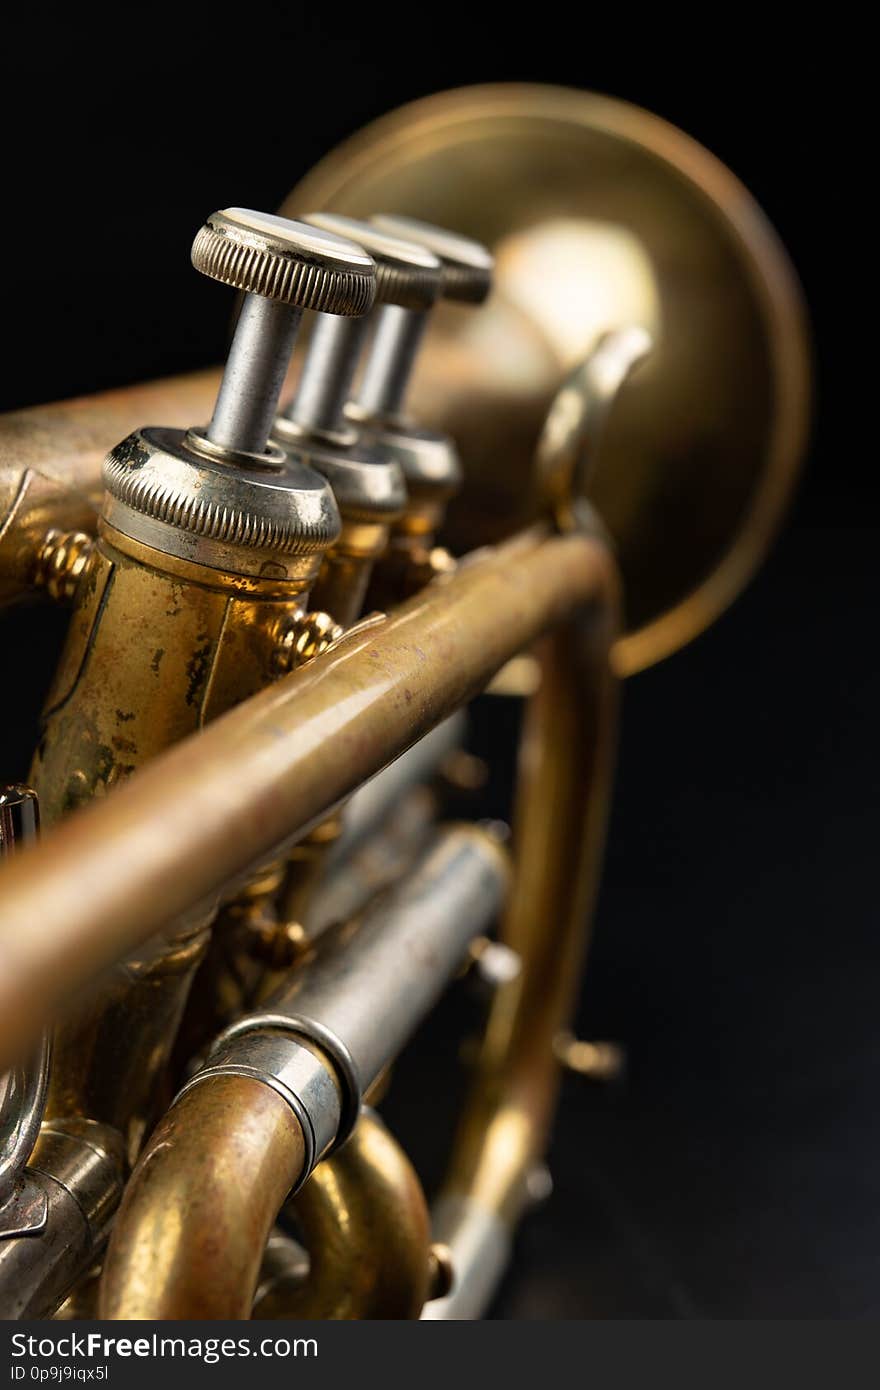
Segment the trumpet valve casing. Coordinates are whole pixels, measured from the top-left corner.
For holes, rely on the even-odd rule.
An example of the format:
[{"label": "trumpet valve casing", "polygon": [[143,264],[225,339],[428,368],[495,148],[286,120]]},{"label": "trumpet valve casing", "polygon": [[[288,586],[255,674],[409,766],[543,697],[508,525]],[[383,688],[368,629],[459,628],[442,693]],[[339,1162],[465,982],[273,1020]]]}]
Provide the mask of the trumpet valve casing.
[{"label": "trumpet valve casing", "polygon": [[259,461],[229,463],[195,452],[181,431],[144,429],[128,437],[108,455],[104,468],[106,490],[96,545],[80,580],[67,642],[46,704],[41,739],[32,772],[48,822],[105,791],[149,759],[274,678],[275,633],[280,614],[301,606],[326,548],[339,532],[338,514],[329,487],[319,475],[277,453]]}]

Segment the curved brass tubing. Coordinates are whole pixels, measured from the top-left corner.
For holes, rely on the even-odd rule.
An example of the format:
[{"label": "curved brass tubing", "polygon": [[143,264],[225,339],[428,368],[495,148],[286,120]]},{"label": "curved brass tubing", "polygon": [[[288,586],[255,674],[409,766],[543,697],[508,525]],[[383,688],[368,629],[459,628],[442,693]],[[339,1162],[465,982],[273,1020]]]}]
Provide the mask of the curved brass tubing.
[{"label": "curved brass tubing", "polygon": [[[435,1237],[452,1244],[454,1262],[480,1229],[504,1245],[529,1199],[529,1175],[544,1153],[556,1103],[559,1073],[553,1050],[554,1036],[568,1024],[576,1001],[603,845],[613,752],[615,686],[608,660],[613,615],[606,608],[546,635],[539,648],[542,679],[528,706],[521,747],[514,831],[514,879],[501,936],[522,958],[521,974],[496,994],[472,1092],[460,1127],[441,1209],[453,1214],[450,1229],[435,1228]],[[456,1226],[460,1222],[472,1223],[457,1252]],[[429,1316],[443,1316],[441,1305],[429,1305]],[[456,1277],[466,1278],[468,1272],[457,1268]]]},{"label": "curved brass tubing", "polygon": [[[518,813],[519,865],[505,935],[524,960],[522,983],[501,991],[493,1011],[479,1086],[469,1110],[452,1184],[512,1222],[531,1163],[542,1150],[556,1091],[551,1038],[569,1013],[604,821],[613,692],[607,657],[616,619],[614,573],[602,544],[577,536],[551,540],[535,533],[466,562],[456,578],[423,594],[386,624],[383,636],[405,632],[405,661],[375,641],[318,659],[298,674],[294,717],[300,751],[309,725],[306,689],[317,681],[321,710],[335,709],[333,678],[357,690],[357,739],[333,743],[348,760],[345,777],[361,780],[396,749],[468,697],[502,661],[548,623],[579,613],[542,642],[543,679],[526,719]],[[116,1318],[249,1318],[263,1250],[282,1203],[304,1164],[302,1135],[286,1102],[262,1082],[243,1077],[216,1077],[202,1081],[178,1101],[155,1131],[127,1189],[108,1250],[101,1290],[101,1316]],[[366,1132],[371,1148],[340,1152],[300,1211],[316,1257],[315,1315],[377,1316],[376,1308],[415,1309],[427,1283],[426,1230],[419,1235],[418,1198],[407,1176],[408,1164],[373,1131]],[[363,1283],[375,1239],[388,1240],[390,1202],[404,1191],[407,1222],[397,1234],[405,1285],[395,1285],[392,1260]],[[313,810],[350,789],[329,775],[325,717],[304,742],[323,763]],[[279,798],[262,809],[260,853],[275,835],[270,809],[279,826],[296,824],[304,812]],[[284,702],[271,691],[271,784],[278,794],[279,731]],[[251,725],[264,696],[213,725]],[[321,1246],[343,1217],[349,1224],[347,1249],[335,1241],[324,1262]],[[207,781],[212,729],[192,742]],[[150,782],[149,768],[114,796],[117,807]],[[382,733],[362,726],[373,705],[381,705]],[[354,684],[355,651],[368,667],[365,684]],[[429,687],[418,703],[409,696],[417,675]],[[260,786],[265,786],[267,746],[259,739]],[[224,786],[228,787],[229,747],[224,739]],[[383,1197],[371,1212],[365,1189]],[[351,1222],[367,1239],[350,1240]],[[167,777],[162,777],[163,805],[168,811]],[[180,749],[164,762],[180,763]]]},{"label": "curved brass tubing", "polygon": [[216,1076],[203,1081],[182,1096],[156,1129],[126,1190],[109,1245],[100,1289],[100,1317],[115,1319],[247,1319],[250,1315],[261,1259],[280,1206],[302,1171],[304,1152],[302,1134],[290,1107],[273,1088],[245,1076]]},{"label": "curved brass tubing", "polygon": [[537,528],[498,547],[465,557],[455,574],[436,581],[369,630],[352,631],[342,642],[140,768],[129,780],[70,816],[0,869],[0,1067],[16,1059],[49,1015],[105,967],[160,929],[207,904],[313,825],[358,787],[482,689],[503,665],[545,630],[579,609],[613,604],[617,586],[613,560],[602,541],[578,534],[559,537]]},{"label": "curved brass tubing", "polygon": [[255,1318],[342,1320],[347,1319],[417,1319],[427,1295],[429,1276],[430,1219],[421,1186],[409,1160],[377,1116],[364,1111],[351,1138],[336,1155],[320,1164],[290,1205],[311,1258],[308,1281],[295,1291],[268,1296],[254,1307]]},{"label": "curved brass tubing", "polygon": [[167,425],[184,427],[209,415],[219,379],[219,371],[212,370],[118,389],[83,398],[34,407],[0,415],[0,606],[32,596],[37,558],[49,528],[94,533],[101,496],[101,464],[109,448],[145,422],[157,418]]}]

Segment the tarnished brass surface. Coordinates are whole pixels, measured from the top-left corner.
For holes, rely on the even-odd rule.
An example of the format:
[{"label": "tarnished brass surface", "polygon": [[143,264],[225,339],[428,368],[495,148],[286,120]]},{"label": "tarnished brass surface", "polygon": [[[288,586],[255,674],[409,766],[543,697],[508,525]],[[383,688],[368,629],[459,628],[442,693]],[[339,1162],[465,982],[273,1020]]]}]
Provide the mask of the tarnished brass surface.
[{"label": "tarnished brass surface", "polygon": [[[502,84],[441,93],[389,114],[334,150],[284,201],[287,212],[314,205],[362,217],[383,206],[454,226],[489,243],[496,255],[496,289],[489,308],[476,315],[444,304],[415,374],[412,408],[422,422],[454,434],[466,464],[466,489],[452,509],[448,534],[458,550],[495,538],[528,520],[536,504],[531,458],[549,404],[565,373],[578,364],[603,329],[640,324],[657,339],[652,361],[629,385],[610,425],[591,496],[617,543],[625,584],[628,631],[615,648],[616,669],[624,675],[666,655],[701,631],[739,593],[767,549],[791,490],[806,436],[810,374],[807,329],[797,282],[777,238],[746,190],[710,153],[660,118],[622,102],[584,92],[529,84]],[[121,437],[153,418],[179,426],[208,418],[218,377],[213,371],[0,416],[0,603],[30,591],[34,559],[48,528],[93,530],[101,456]]]},{"label": "tarnished brass surface", "polygon": [[360,617],[374,561],[384,550],[387,543],[389,527],[385,525],[347,522],[343,519],[342,533],[326,555],[319,575],[310,595],[314,607],[329,612],[341,626],[349,626]]},{"label": "tarnished brass surface", "polygon": [[546,628],[587,605],[614,605],[616,572],[603,544],[580,534],[554,538],[538,529],[471,558],[447,579],[435,582],[384,621],[358,632],[153,761],[109,796],[73,814],[0,870],[0,1067],[23,1048],[51,1012],[94,974],[164,926],[191,912],[303,831],[423,734],[478,692],[505,662]]},{"label": "tarnished brass surface", "polygon": [[43,714],[41,738],[32,773],[47,823],[111,788],[157,754],[271,681],[275,673],[275,630],[280,616],[293,612],[303,583],[286,583],[270,598],[240,594],[218,572],[190,566],[196,576],[185,579],[161,566],[162,557],[154,552],[151,566],[117,548],[127,540],[106,527],[95,548],[79,589],[68,637]]},{"label": "tarnished brass surface", "polygon": [[105,1318],[152,1319],[249,1318],[263,1252],[278,1210],[299,1175],[304,1157],[302,1134],[289,1106],[273,1089],[250,1077],[212,1077],[185,1094],[170,1110],[153,1135],[125,1195],[112,1234],[101,1283],[99,1314]]},{"label": "tarnished brass surface", "polygon": [[430,1220],[419,1180],[405,1155],[377,1116],[364,1111],[351,1138],[337,1154],[321,1163],[289,1206],[310,1257],[309,1278],[299,1289],[282,1289],[254,1307],[254,1317],[296,1319],[417,1318],[428,1293]]},{"label": "tarnished brass surface", "polygon": [[658,117],[625,103],[586,92],[527,84],[501,84],[440,93],[399,109],[364,128],[324,159],[292,192],[282,210],[309,205],[360,217],[383,208],[454,228],[487,244],[496,256],[495,292],[479,315],[441,305],[415,374],[411,404],[418,421],[453,434],[465,465],[466,487],[450,511],[448,533],[456,549],[467,549],[523,523],[534,508],[533,451],[551,398],[603,330],[639,324],[656,338],[652,358],[629,383],[608,427],[591,497],[616,542],[624,580],[627,633],[615,650],[616,669],[626,675],[671,652],[698,633],[734,598],[760,561],[787,501],[805,440],[809,387],[807,333],[799,289],[784,251],[762,213],[736,178],[706,150]]},{"label": "tarnished brass surface", "polygon": [[[48,824],[106,792],[156,755],[273,680],[278,614],[291,612],[304,581],[280,584],[271,598],[239,593],[234,575],[224,588],[224,575],[188,564],[186,578],[161,568],[165,557],[136,545],[137,557],[124,552],[130,542],[104,526],[81,577],[67,640],[44,711],[40,742],[31,773]],[[124,1134],[130,1162],[136,1156],[148,1125],[157,1119],[164,1096],[159,1087],[194,975],[205,949],[210,915],[202,912],[126,958],[58,1030],[47,1112],[50,1116],[84,1115],[114,1126]]]},{"label": "tarnished brass surface", "polygon": [[53,1046],[55,1054],[46,1106],[46,1118],[88,1117],[114,1127],[123,1136],[127,1165],[134,1164],[147,1132],[171,1099],[165,1072],[195,973],[207,947],[209,919],[205,918],[155,939],[105,974],[76,1009],[56,1027]]},{"label": "tarnished brass surface", "polygon": [[[75,604],[32,770],[48,834],[0,866],[0,1070],[24,1054],[47,1019],[56,1025],[55,1064],[29,1179],[45,1195],[46,1227],[0,1240],[0,1303],[15,1314],[46,1315],[95,1270],[127,1172],[133,1167],[105,1261],[98,1313],[120,1318],[432,1318],[481,1315],[504,1266],[516,1222],[537,1191],[564,1062],[596,1076],[614,1071],[615,1050],[575,1042],[570,1034],[604,834],[615,722],[615,676],[644,667],[692,638],[736,595],[762,555],[788,496],[805,437],[809,375],[805,321],[796,280],[771,228],[731,173],[676,129],[621,102],[558,88],[510,85],[443,93],[391,114],[340,147],[297,188],[285,208],[417,215],[488,243],[498,266],[489,311],[440,310],[409,401],[414,420],[383,416],[377,431],[350,402],[351,421],[409,470],[409,507],[362,513],[267,443],[284,371],[259,336],[289,357],[291,321],[264,316],[263,284],[222,276],[257,292],[248,338],[208,426],[218,375],[212,372],[0,417],[0,606],[40,591]],[[434,822],[437,798],[418,770],[362,785],[504,671],[496,688],[528,695],[516,794],[513,889],[497,943],[483,937],[481,968],[494,993],[432,1240],[423,1193],[410,1163],[376,1117],[358,1106],[381,1097],[402,1040],[499,909],[500,884],[447,866],[446,879],[398,881]],[[372,858],[341,813],[367,796]],[[101,457],[122,439],[107,465],[104,515],[97,521]],[[626,622],[621,636],[615,550],[623,573]],[[66,1311],[94,1308],[85,1281]],[[185,1087],[142,1150],[146,1135],[182,1081]],[[448,509],[462,451],[465,488]],[[373,285],[366,252],[349,247]],[[339,421],[352,375],[336,393]],[[206,1054],[219,1025],[233,1028]]]},{"label": "tarnished brass surface", "polygon": [[616,698],[606,656],[613,631],[601,611],[592,624],[570,623],[547,636],[538,647],[542,679],[528,705],[520,755],[514,827],[514,881],[500,938],[520,956],[522,971],[496,993],[471,1096],[463,1116],[446,1187],[448,1193],[466,1197],[512,1226],[528,1202],[528,1174],[544,1151],[555,1106],[559,1075],[553,1040],[568,1023],[577,997],[603,845],[612,762]]},{"label": "tarnished brass surface", "polygon": [[101,495],[100,471],[103,458],[111,447],[142,424],[156,422],[183,427],[208,419],[219,379],[219,371],[211,370],[0,415],[0,605],[25,598],[34,590],[34,568],[48,530],[94,532]]}]

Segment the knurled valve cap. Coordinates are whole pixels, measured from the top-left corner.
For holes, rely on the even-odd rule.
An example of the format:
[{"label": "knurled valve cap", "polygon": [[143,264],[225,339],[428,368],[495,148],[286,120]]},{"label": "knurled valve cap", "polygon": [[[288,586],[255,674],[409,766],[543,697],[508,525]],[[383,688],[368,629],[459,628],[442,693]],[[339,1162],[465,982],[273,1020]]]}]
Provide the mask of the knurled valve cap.
[{"label": "knurled valve cap", "polygon": [[416,219],[394,214],[376,214],[369,220],[377,229],[395,237],[413,241],[431,252],[442,264],[443,281],[441,294],[444,299],[479,304],[486,299],[491,289],[494,266],[493,257],[486,247],[477,242],[451,231]]},{"label": "knurled valve cap", "polygon": [[230,287],[304,310],[341,315],[359,316],[370,310],[377,290],[375,268],[369,255],[353,241],[306,224],[242,208],[230,208],[214,212],[196,235],[191,252],[193,266],[204,274]]},{"label": "knurled valve cap", "polygon": [[426,246],[407,240],[402,236],[383,229],[373,221],[362,221],[336,213],[321,212],[308,214],[305,220],[310,225],[329,233],[350,239],[364,248],[376,263],[376,304],[388,303],[415,310],[428,310],[442,293],[444,281],[444,268],[439,258]]},{"label": "knurled valve cap", "polygon": [[361,246],[334,234],[274,215],[233,207],[212,214],[197,235],[192,248],[193,265],[208,276],[245,294],[211,421],[201,437],[227,454],[265,454],[303,311],[307,310],[327,315],[360,317],[370,309],[375,299],[376,269],[372,259]]},{"label": "knurled valve cap", "polygon": [[[375,316],[351,320],[329,315],[317,321],[304,362],[296,394],[275,426],[275,437],[328,477],[345,521],[394,520],[402,514],[407,500],[403,476],[397,463],[384,455],[360,447],[357,434],[346,421],[345,411],[363,347]],[[327,233],[353,239],[367,251],[375,262],[377,312],[389,309],[423,318],[442,290],[442,265],[428,249],[382,231],[370,223],[331,213],[308,214],[306,222]]]},{"label": "knurled valve cap", "polygon": [[337,235],[269,214],[234,207],[212,214],[197,235],[192,250],[193,265],[203,273],[245,294],[210,424],[185,433],[153,427],[137,431],[113,450],[104,464],[104,522],[122,536],[168,555],[218,570],[239,580],[301,584],[316,573],[323,553],[340,533],[339,511],[327,480],[300,460],[290,459],[268,441],[303,311],[336,316],[362,316],[374,303],[376,275],[373,260],[362,247]]}]

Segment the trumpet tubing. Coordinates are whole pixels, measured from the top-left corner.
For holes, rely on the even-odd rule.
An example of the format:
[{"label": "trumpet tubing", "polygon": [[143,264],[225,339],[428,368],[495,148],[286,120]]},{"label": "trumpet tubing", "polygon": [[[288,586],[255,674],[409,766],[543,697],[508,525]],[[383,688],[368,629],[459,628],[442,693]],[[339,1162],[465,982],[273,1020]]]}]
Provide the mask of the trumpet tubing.
[{"label": "trumpet tubing", "polygon": [[[277,215],[232,206],[209,215],[191,248],[194,268],[244,296],[225,368],[0,417],[0,605],[39,599],[71,608],[27,784],[0,795],[0,1314],[73,1317],[95,1305],[109,1318],[441,1318],[482,1316],[539,1187],[598,881],[614,757],[617,679],[687,642],[735,595],[765,548],[794,476],[806,421],[807,351],[799,294],[782,249],[743,189],[706,152],[647,113],[583,93],[510,85],[441,95],[383,119],[321,162]],[[444,1184],[430,1215],[418,1173],[376,1112],[415,1029],[462,975],[477,976],[487,1000],[482,1037]],[[484,761],[466,752],[466,705],[489,688],[488,699],[525,701],[512,830],[475,816]]]}]

